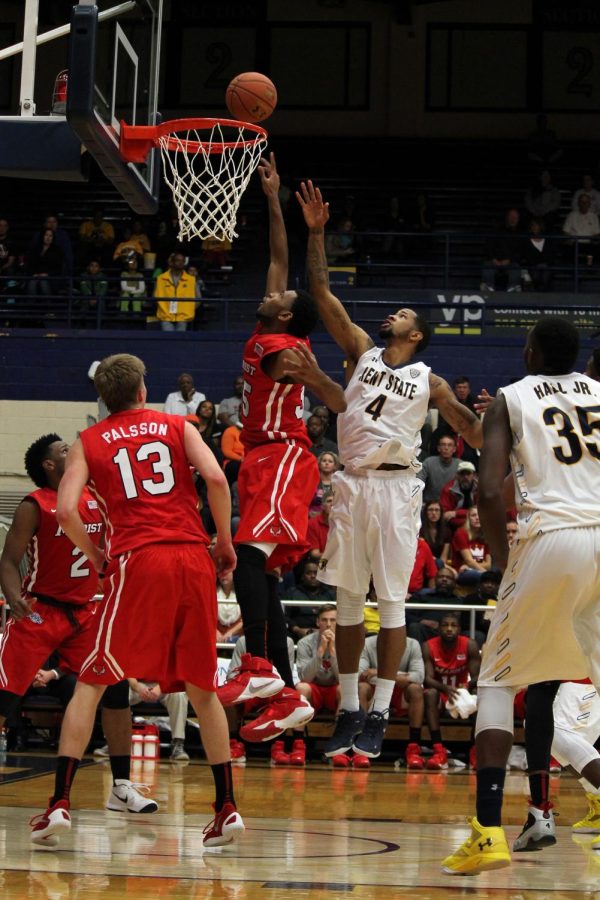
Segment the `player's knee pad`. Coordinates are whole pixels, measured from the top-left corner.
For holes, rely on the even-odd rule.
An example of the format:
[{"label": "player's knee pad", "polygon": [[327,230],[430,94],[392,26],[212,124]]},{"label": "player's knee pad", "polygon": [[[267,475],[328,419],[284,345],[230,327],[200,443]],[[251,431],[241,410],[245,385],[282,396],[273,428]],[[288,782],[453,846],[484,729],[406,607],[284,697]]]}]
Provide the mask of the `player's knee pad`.
[{"label": "player's knee pad", "polygon": [[13,708],[21,698],[17,694],[4,690],[0,690],[0,715],[6,718],[9,716]]},{"label": "player's knee pad", "polygon": [[477,719],[475,730],[476,735],[485,730],[494,729],[514,733],[514,713],[513,709],[516,688],[505,686],[492,687],[488,686],[480,686],[477,691],[478,703]]},{"label": "player's knee pad", "polygon": [[108,686],[102,697],[102,706],[106,709],[120,710],[129,708],[129,684],[126,679],[115,684]]},{"label": "player's knee pad", "polygon": [[349,591],[343,588],[337,587],[337,625],[346,626],[352,626],[364,623],[364,616],[365,598],[363,594],[357,594]]},{"label": "player's knee pad", "polygon": [[406,625],[405,606],[403,602],[378,599],[378,610],[380,619],[381,627],[387,629],[394,629],[402,627]]},{"label": "player's knee pad", "polygon": [[552,747],[552,755],[563,765],[571,765],[580,776],[585,767],[591,762],[598,759],[598,751],[580,733],[562,728],[555,723]]}]

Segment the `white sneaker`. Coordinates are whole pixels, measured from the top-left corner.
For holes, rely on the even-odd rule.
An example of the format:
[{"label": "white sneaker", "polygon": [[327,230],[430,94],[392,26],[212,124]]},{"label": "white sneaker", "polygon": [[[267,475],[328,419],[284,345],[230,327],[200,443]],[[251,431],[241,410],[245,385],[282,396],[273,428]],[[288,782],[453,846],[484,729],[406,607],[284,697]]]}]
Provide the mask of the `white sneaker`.
[{"label": "white sneaker", "polygon": [[170,757],[171,761],[189,761],[190,758],[184,748],[183,742],[177,740],[173,742],[173,746],[172,751]]},{"label": "white sneaker", "polygon": [[137,813],[152,813],[158,811],[158,804],[150,798],[143,795],[148,793],[149,789],[148,785],[144,784],[136,783],[126,780],[118,780],[113,786],[111,793],[106,804],[106,808],[113,811]]},{"label": "white sneaker", "polygon": [[556,843],[554,816],[552,812],[552,804],[548,803],[544,809],[534,806],[529,806],[527,820],[521,833],[513,844],[513,852],[537,851]]},{"label": "white sneaker", "polygon": [[71,827],[71,820],[69,812],[69,805],[67,801],[60,801],[49,807],[45,813],[33,817],[30,821],[32,843],[45,849],[52,849],[58,845],[60,833],[69,831]]},{"label": "white sneaker", "polygon": [[104,745],[104,746],[97,748],[93,751],[93,755],[96,757],[109,758],[110,756],[108,745]]}]

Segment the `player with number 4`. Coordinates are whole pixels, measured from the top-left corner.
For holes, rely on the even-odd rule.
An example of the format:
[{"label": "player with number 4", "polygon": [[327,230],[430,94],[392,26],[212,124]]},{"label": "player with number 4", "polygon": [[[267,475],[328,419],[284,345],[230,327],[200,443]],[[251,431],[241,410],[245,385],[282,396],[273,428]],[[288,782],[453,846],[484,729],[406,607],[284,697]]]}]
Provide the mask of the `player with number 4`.
[{"label": "player with number 4", "polygon": [[[330,291],[323,232],[329,217],[328,205],[310,181],[296,194],[309,230],[307,263],[310,290],[326,328],[347,356],[346,411],[338,417],[338,444],[344,471],[336,473],[329,539],[321,563],[320,581],[337,586],[337,651],[340,676],[341,706],[333,736],[325,747],[328,757],[353,749],[371,758],[380,755],[395,680],[406,641],[404,602],[416,552],[420,520],[422,482],[417,479],[420,433],[429,407],[437,407],[446,420],[474,448],[482,445],[482,429],[477,416],[458,402],[447,383],[422,362],[412,361],[415,354],[426,349],[431,331],[426,321],[415,310],[403,307],[383,320],[378,333],[385,345],[378,348],[367,333],[351,321],[343,305]],[[378,676],[371,708],[366,718],[358,703],[358,676],[360,655],[364,644],[364,604],[372,573],[382,626],[378,638]]]}]

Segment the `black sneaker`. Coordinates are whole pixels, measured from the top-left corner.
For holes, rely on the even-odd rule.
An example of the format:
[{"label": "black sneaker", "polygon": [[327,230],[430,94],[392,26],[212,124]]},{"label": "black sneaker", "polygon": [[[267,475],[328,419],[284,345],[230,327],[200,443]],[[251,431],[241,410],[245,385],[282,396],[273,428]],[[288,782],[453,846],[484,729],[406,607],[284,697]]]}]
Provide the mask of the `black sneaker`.
[{"label": "black sneaker", "polygon": [[387,728],[389,711],[387,710],[382,712],[376,711],[369,712],[366,717],[365,723],[363,728],[352,744],[352,748],[355,753],[371,758],[377,758],[380,754],[384,735]]},{"label": "black sneaker", "polygon": [[325,756],[330,757],[345,753],[352,747],[354,738],[360,733],[364,725],[366,719],[365,712],[361,709],[354,711],[349,711],[341,709],[336,718],[334,732],[331,737],[327,742],[324,749]]}]

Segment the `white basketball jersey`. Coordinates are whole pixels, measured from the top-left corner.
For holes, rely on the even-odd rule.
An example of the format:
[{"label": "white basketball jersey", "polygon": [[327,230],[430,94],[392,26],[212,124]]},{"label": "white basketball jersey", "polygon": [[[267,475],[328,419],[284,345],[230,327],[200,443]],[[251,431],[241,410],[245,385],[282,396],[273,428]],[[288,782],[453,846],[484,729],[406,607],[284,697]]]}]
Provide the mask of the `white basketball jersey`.
[{"label": "white basketball jersey", "polygon": [[409,466],[416,472],[422,467],[416,457],[421,444],[420,432],[426,418],[429,404],[429,367],[421,362],[413,362],[403,367],[391,368],[383,360],[383,348],[374,347],[364,353],[359,359],[351,379],[345,391],[347,410],[337,417],[337,435],[341,461],[349,469],[376,468],[383,463]]},{"label": "white basketball jersey", "polygon": [[511,461],[515,482],[516,505],[518,510],[519,537],[528,538],[563,527],[600,526],[600,383],[577,372],[561,376],[531,375],[510,386],[501,389],[507,404],[513,438]]}]

